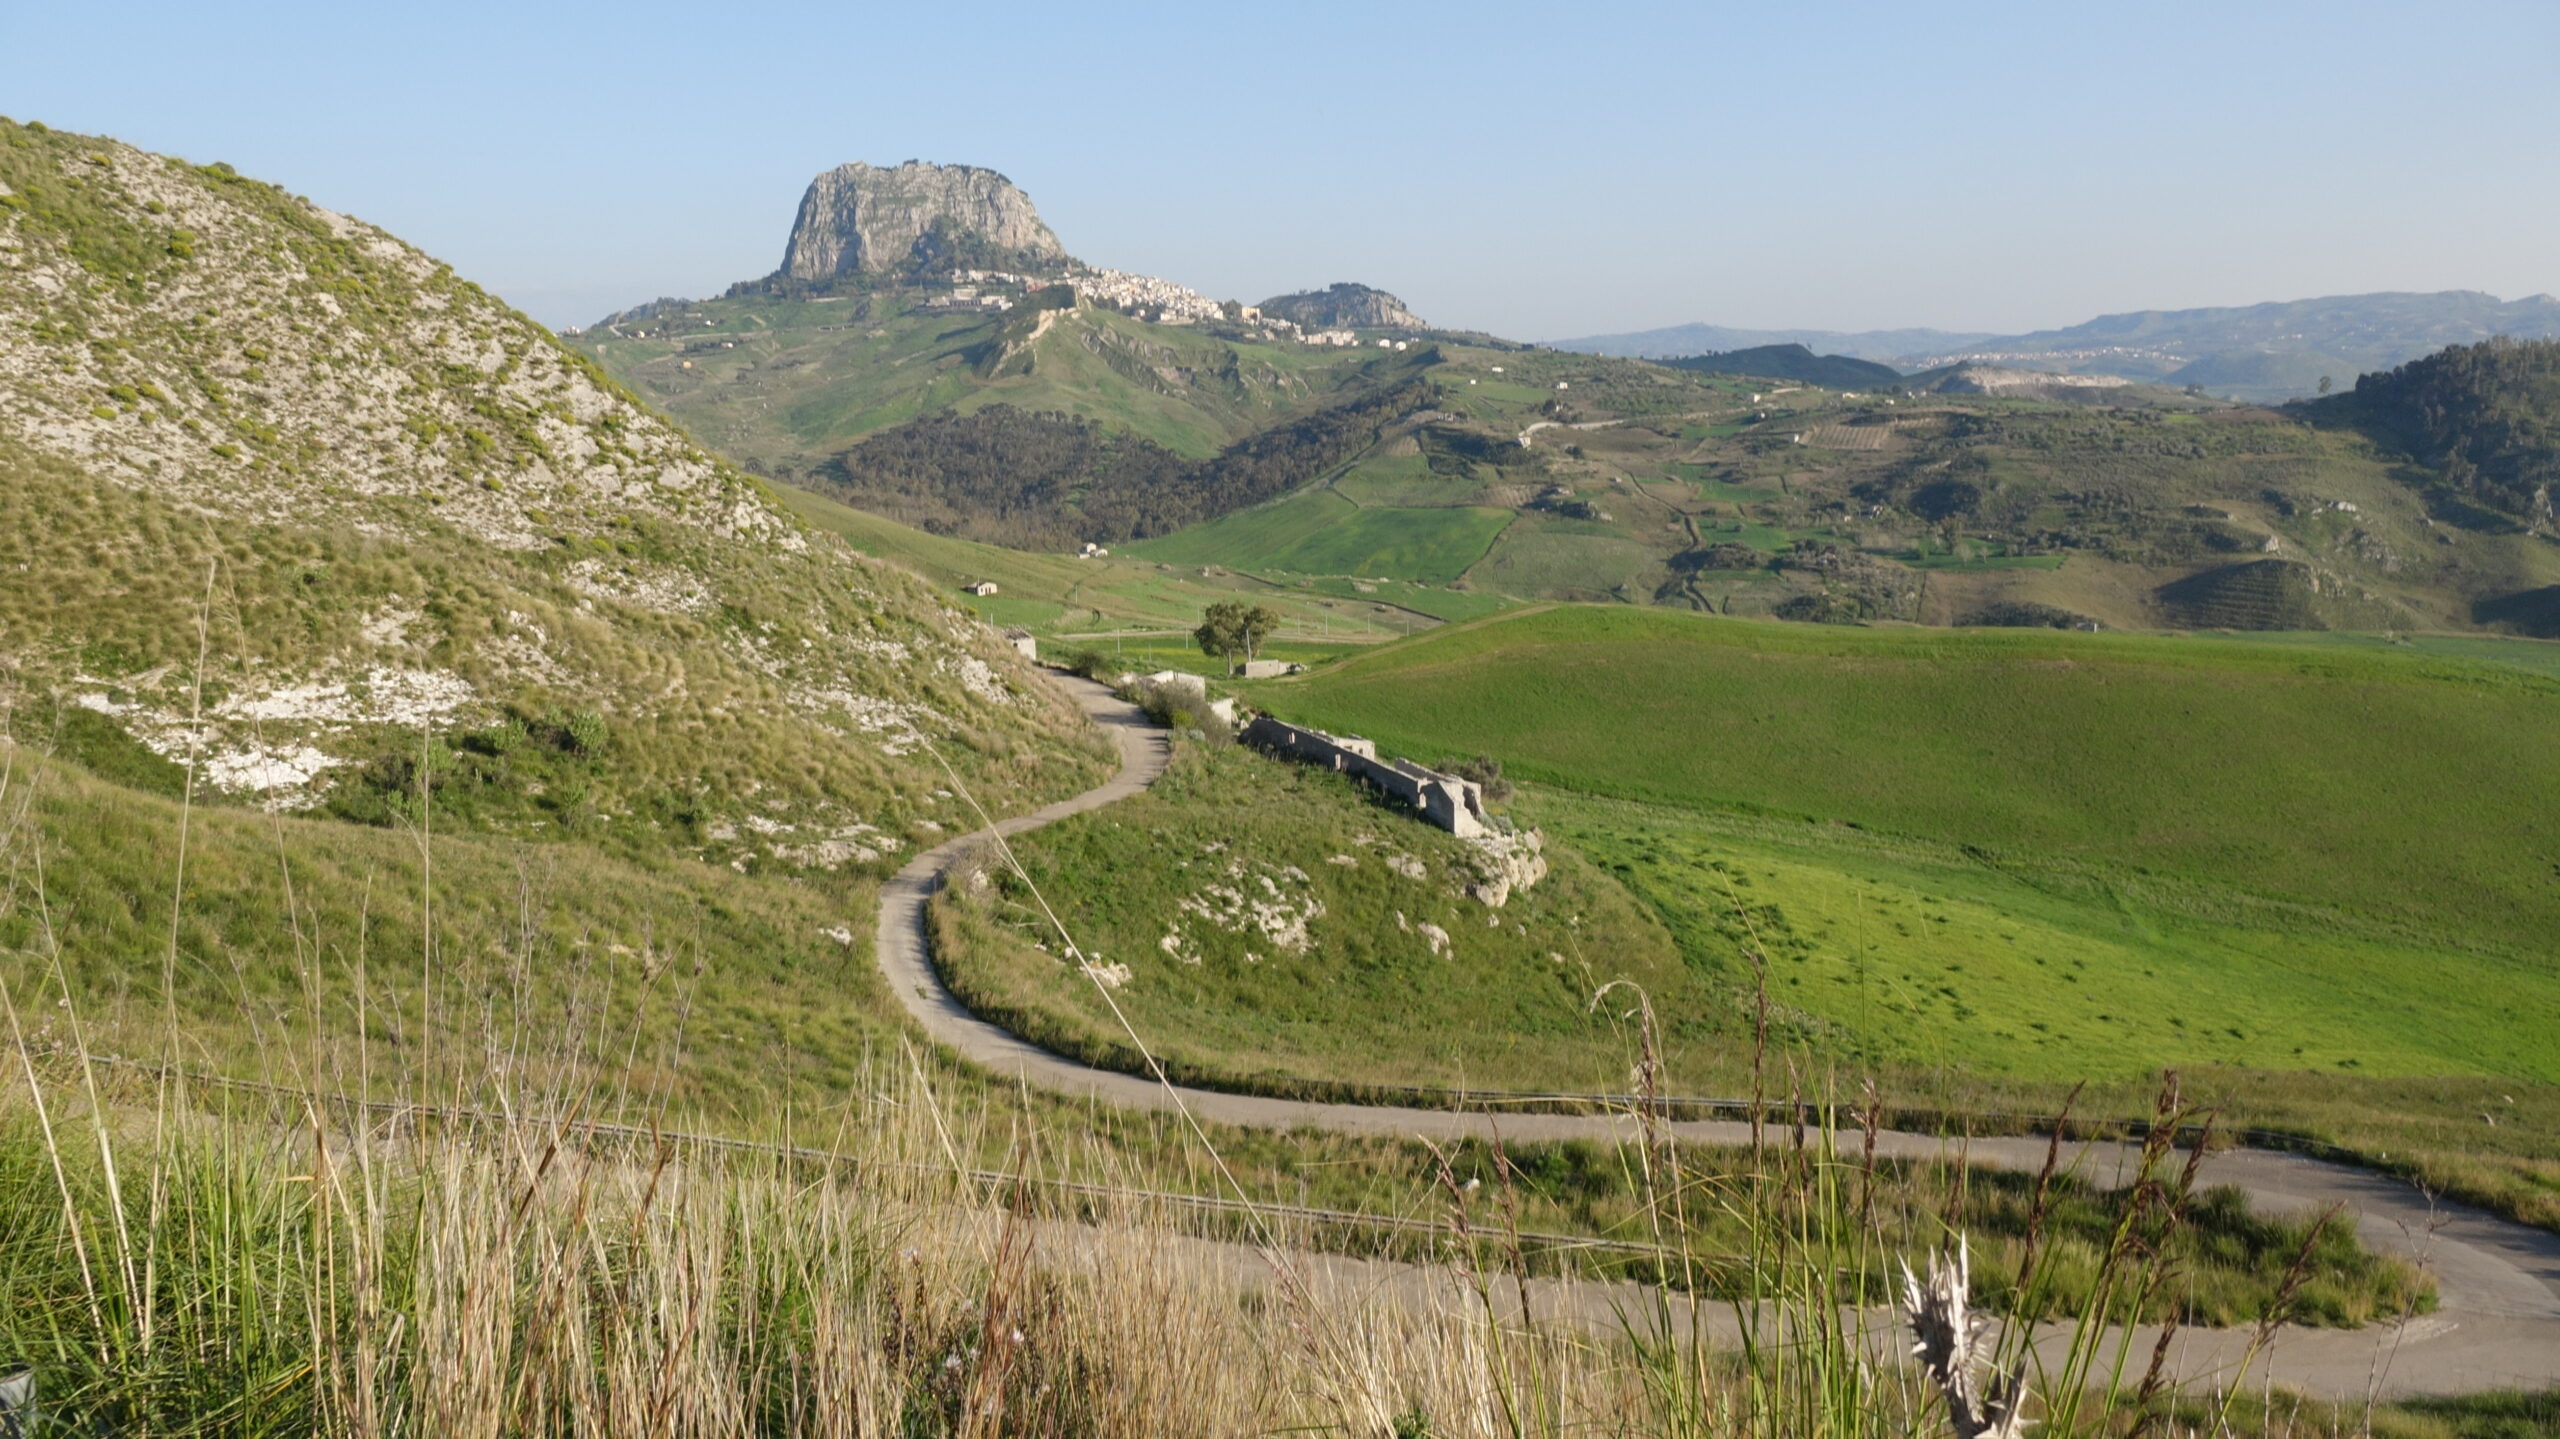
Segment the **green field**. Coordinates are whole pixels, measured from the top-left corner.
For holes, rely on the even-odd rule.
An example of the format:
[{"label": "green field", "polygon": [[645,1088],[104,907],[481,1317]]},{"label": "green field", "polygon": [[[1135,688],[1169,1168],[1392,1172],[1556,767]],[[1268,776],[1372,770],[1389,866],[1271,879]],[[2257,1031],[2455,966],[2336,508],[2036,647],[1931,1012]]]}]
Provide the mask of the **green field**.
[{"label": "green field", "polygon": [[1405,579],[1428,583],[1455,581],[1474,565],[1513,520],[1510,511],[1484,508],[1440,508],[1418,509],[1365,508],[1264,560],[1269,568],[1302,573]]},{"label": "green field", "polygon": [[[1292,640],[1317,643],[1321,655],[1410,633],[1412,615],[1381,613],[1354,593],[1271,584],[1251,576],[1180,571],[1164,563],[1116,556],[1102,561],[1028,553],[925,532],[793,487],[777,488],[782,502],[807,522],[842,536],[863,552],[895,561],[923,575],[958,604],[992,623],[1028,627],[1043,637],[1189,632],[1209,604],[1242,597],[1272,606],[1283,615],[1282,635]],[[963,586],[990,580],[1000,587],[992,597],[959,593]],[[1480,608],[1463,603],[1450,607],[1471,618]]]},{"label": "green field", "polygon": [[2505,1074],[2560,1081],[2560,976],[2547,957],[2560,917],[2548,832],[2560,793],[2560,684],[2507,667],[2399,651],[2102,635],[1815,630],[1620,609],[1559,608],[1446,631],[1257,691],[1278,712],[1417,754],[1489,751],[1524,777],[1658,807],[1605,821],[1567,804],[1555,821],[1656,902],[1702,964],[1736,963],[1725,872],[1755,846],[1716,828],[1746,821],[1791,828],[1797,839],[1766,854],[1743,897],[1773,901],[1801,954],[1786,1001],[1857,1048],[1906,1060],[2072,1077],[2177,1062],[2356,1072]]},{"label": "green field", "polygon": [[1196,565],[1213,564],[1257,568],[1268,564],[1271,556],[1323,533],[1329,527],[1359,513],[1358,505],[1329,490],[1318,486],[1163,537],[1134,542],[1121,548],[1134,556],[1178,564]]},{"label": "green field", "polygon": [[1329,489],[1312,489],[1169,536],[1126,546],[1132,555],[1181,564],[1206,564],[1301,573],[1444,583],[1457,579],[1479,560],[1513,520],[1510,511],[1477,507],[1362,507]]},{"label": "green field", "polygon": [[1950,1070],[2027,1080],[2128,1080],[2161,1067],[2263,1068],[2355,1076],[2484,1075],[2560,1080],[2547,1038],[2560,1023],[2560,976],[2541,963],[2288,925],[2276,911],[2200,919],[2175,892],[2161,893],[2130,875],[2101,893],[1983,863],[1959,845],[1935,845],[1828,824],[1608,800],[1541,788],[1522,800],[1520,811],[1621,879],[1668,923],[1695,971],[1737,991],[1754,982],[1747,956],[1754,942],[1768,956],[1771,994],[1792,1039],[1860,1063],[1904,1071]]}]

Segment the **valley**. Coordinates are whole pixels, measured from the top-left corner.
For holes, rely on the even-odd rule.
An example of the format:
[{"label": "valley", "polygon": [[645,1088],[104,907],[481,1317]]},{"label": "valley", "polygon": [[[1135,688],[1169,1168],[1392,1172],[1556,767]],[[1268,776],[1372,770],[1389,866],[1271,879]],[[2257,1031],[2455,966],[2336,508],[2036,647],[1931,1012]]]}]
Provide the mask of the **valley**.
[{"label": "valley", "polygon": [[[2101,1350],[2157,1340],[2171,1391],[2272,1377],[2342,1406],[2496,1387],[2453,1355],[2560,1334],[2560,749],[2559,343],[2441,347],[2321,400],[2268,408],[2065,359],[2070,331],[1914,372],[1786,345],[1656,363],[1432,327],[1390,293],[1346,282],[1247,304],[1074,259],[1008,179],[975,166],[846,164],[811,182],[776,273],[555,335],[393,234],[222,166],[0,120],[0,776],[0,1007],[13,1047],[0,1156],[25,1232],[0,1258],[0,1345],[72,1380],[72,1411],[159,1425],[217,1391],[260,1433],[325,1429],[382,1386],[423,1433],[453,1427],[428,1356],[501,1351],[511,1416],[578,1410],[583,1356],[714,1348],[790,1390],[667,1432],[790,1432],[807,1393],[864,1392],[863,1432],[968,1433],[974,1408],[1109,1385],[1101,1350],[989,1379],[984,1350],[1048,1345],[1092,1292],[1061,1252],[1124,1241],[1175,1267],[1096,1304],[1304,1330],[1288,1267],[1376,1274],[1379,1324],[1453,1322],[1463,1344],[1550,1343],[1590,1414],[1689,1384],[1728,1397],[1764,1380],[1756,1314],[1911,1418],[1944,1400],[1875,1353],[1908,1348],[1901,1269],[1970,1243],[1973,1292],[2068,1433],[2109,1433],[2139,1405],[2068,1418]],[[1461,797],[1437,817],[1239,738],[1256,713],[1371,744],[1293,751]],[[1321,1389],[1322,1352],[1253,1430],[1440,1433]],[[226,1264],[286,1319],[225,1327]],[[2193,317],[2119,323],[2126,345],[2207,333]],[[678,1294],[697,1261],[761,1277]],[[860,1352],[879,1372],[818,1375],[812,1355]],[[153,1347],[163,1302],[187,1315],[186,1345]],[[2414,1233],[2444,1195],[2442,1247]]]}]

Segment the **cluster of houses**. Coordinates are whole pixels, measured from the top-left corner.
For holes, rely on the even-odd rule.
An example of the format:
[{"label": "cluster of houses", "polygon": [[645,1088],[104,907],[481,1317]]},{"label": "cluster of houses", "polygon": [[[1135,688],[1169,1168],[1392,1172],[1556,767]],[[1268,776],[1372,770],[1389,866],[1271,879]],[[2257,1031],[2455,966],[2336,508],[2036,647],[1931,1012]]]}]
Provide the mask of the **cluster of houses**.
[{"label": "cluster of houses", "polygon": [[[1152,324],[1187,325],[1224,321],[1259,326],[1265,338],[1329,347],[1353,347],[1363,343],[1351,329],[1308,332],[1292,321],[1263,315],[1258,306],[1214,299],[1162,278],[1109,269],[1083,269],[1060,277],[1039,277],[998,270],[956,268],[950,272],[951,291],[927,302],[928,309],[999,312],[1010,309],[1016,301],[990,287],[1012,287],[1023,292],[1060,284],[1068,285],[1081,299],[1108,305]],[[1404,350],[1408,342],[1380,339],[1379,347]]]}]

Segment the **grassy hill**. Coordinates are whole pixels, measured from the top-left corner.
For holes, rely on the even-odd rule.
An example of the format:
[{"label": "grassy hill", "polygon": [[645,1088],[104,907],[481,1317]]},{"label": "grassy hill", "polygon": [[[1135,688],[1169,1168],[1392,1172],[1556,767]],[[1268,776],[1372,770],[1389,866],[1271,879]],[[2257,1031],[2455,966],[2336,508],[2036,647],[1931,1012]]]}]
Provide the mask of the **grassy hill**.
[{"label": "grassy hill", "polygon": [[[1615,978],[1638,981],[1687,1014],[1703,1008],[1666,931],[1617,882],[1570,853],[1551,855],[1552,874],[1493,908],[1476,896],[1486,870],[1476,849],[1364,795],[1338,777],[1228,746],[1190,746],[1155,792],[1015,842],[1028,873],[1096,964],[1116,966],[1113,999],[1177,1072],[1227,1082],[1249,1077],[1286,1089],[1309,1081],[1617,1089],[1631,1039],[1612,1011],[1591,1009],[1592,989]],[[983,879],[957,878],[934,907],[937,963],[970,1007],[1050,1046],[1121,1068],[1137,1067],[1111,1010],[1056,949],[1023,884],[990,860]]]},{"label": "grassy hill", "polygon": [[1818,355],[1801,344],[1772,344],[1664,360],[1667,366],[1704,373],[1727,374],[1799,382],[1844,390],[1887,388],[1902,380],[1901,372],[1887,365],[1840,355]]},{"label": "grassy hill", "polygon": [[1032,335],[1031,309],[989,314],[938,308],[934,289],[889,287],[830,295],[790,295],[753,291],[669,307],[638,323],[585,331],[570,342],[721,452],[773,475],[805,473],[870,434],[927,414],[1004,404],[1025,411],[1075,414],[1197,460],[1329,395],[1395,359],[1373,348],[1325,348],[1155,323],[1089,305],[1058,312]]},{"label": "grassy hill", "polygon": [[[1878,372],[1748,378],[1440,335],[1402,351],[1301,346],[1232,322],[1182,327],[1028,297],[1002,315],[952,309],[935,290],[907,284],[832,295],[756,293],[664,307],[576,342],[736,456],[913,525],[1036,550],[1144,536],[1144,553],[1167,563],[1366,580],[1395,579],[1533,599],[1602,599],[1815,620],[2227,628],[2533,631],[2545,625],[2531,596],[2560,585],[2560,553],[2524,519],[2443,478],[2447,444],[2401,427],[2348,421],[2341,402],[2284,415],[2200,400],[2152,384],[2060,395],[1916,394]],[[2198,330],[2238,345],[2251,328],[2330,314],[2317,307],[2127,320],[2134,341]]]},{"label": "grassy hill", "polygon": [[[2068,634],[1819,631],[1627,610],[1570,608],[1505,617],[1416,640],[1259,692],[1280,713],[1420,754],[1491,752],[1524,777],[1665,809],[1604,822],[1566,806],[1558,824],[1644,874],[1637,884],[1680,913],[1696,958],[1729,970],[1737,961],[1736,905],[1772,904],[1807,969],[1789,1001],[1862,1043],[1968,1065],[2082,1070],[2102,1054],[2123,1065],[2206,1062],[2270,1067],[2490,1073],[2560,1080],[2534,1036],[2560,1017],[2560,982],[2542,940],[2560,921],[2548,816],[2560,784],[2545,738],[2560,715],[2560,688],[2529,670],[2377,650]],[[1780,871],[1725,877],[1740,854],[1778,843],[1797,852]],[[1864,898],[1878,883],[1843,877],[1874,863],[1898,870],[1890,903]],[[2213,1017],[2287,1012],[2285,1024]],[[1964,898],[1927,871],[1963,876]],[[1702,830],[1677,813],[1723,817]]]},{"label": "grassy hill", "polygon": [[[101,140],[7,122],[0,133],[0,487],[15,522],[0,531],[0,600],[11,768],[41,778],[4,855],[21,894],[48,875],[52,908],[10,907],[5,978],[24,989],[59,945],[77,1000],[111,1010],[171,971],[209,1052],[314,972],[381,943],[407,951],[375,998],[418,1036],[426,924],[400,919],[403,860],[434,847],[449,890],[446,972],[522,988],[526,1023],[574,1012],[577,986],[619,1005],[645,963],[698,965],[687,985],[706,1004],[731,982],[793,997],[732,1012],[729,1033],[774,1035],[817,974],[842,972],[870,881],[951,820],[955,773],[993,805],[1014,808],[1081,787],[1105,765],[1083,723],[992,632],[903,568],[876,562],[777,505],[767,487],[703,450],[535,326],[391,235],[252,180]],[[183,879],[206,916],[172,931],[173,892]],[[280,877],[298,899],[224,900]]]}]

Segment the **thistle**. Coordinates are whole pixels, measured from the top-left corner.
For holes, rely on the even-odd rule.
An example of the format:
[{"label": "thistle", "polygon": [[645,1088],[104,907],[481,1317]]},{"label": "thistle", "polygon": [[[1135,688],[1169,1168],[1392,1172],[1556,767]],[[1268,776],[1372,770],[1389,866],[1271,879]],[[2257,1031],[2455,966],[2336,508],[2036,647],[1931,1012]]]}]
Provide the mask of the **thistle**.
[{"label": "thistle", "polygon": [[1938,1254],[1931,1257],[1925,1281],[1904,1264],[1905,1302],[1915,1336],[1913,1353],[1944,1398],[1957,1439],[2021,1439],[2029,1425],[2020,1410],[2024,1397],[2023,1369],[2001,1374],[1988,1355],[1991,1321],[1969,1308],[1969,1250],[1961,1237],[1951,1263]]}]

